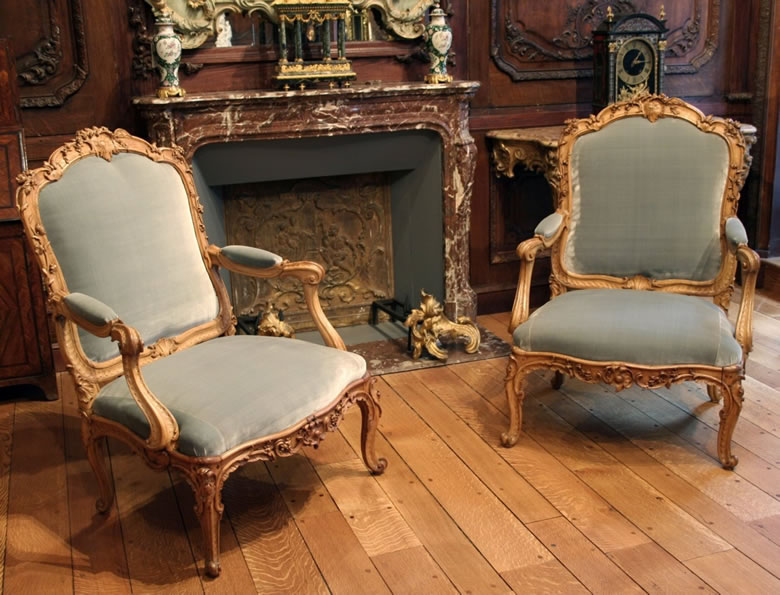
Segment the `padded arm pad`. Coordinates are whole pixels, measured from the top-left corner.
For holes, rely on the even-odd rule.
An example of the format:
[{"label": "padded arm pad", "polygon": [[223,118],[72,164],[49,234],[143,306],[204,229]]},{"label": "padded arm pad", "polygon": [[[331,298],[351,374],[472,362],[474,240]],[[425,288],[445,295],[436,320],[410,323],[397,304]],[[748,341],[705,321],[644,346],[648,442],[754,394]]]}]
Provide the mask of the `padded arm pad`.
[{"label": "padded arm pad", "polygon": [[278,265],[283,261],[282,257],[271,252],[258,248],[240,245],[230,245],[222,248],[221,252],[226,258],[235,263],[244,266],[256,268],[270,268]]},{"label": "padded arm pad", "polygon": [[741,244],[748,244],[748,237],[745,229],[741,221],[735,217],[731,217],[726,220],[725,227],[725,234],[731,248],[735,248]]},{"label": "padded arm pad", "polygon": [[64,303],[73,314],[83,319],[97,327],[101,327],[119,318],[112,308],[99,300],[82,293],[71,293],[63,298]]},{"label": "padded arm pad", "polygon": [[545,239],[550,239],[556,234],[563,221],[563,215],[558,212],[554,212],[543,219],[535,228],[535,235],[540,235]]}]

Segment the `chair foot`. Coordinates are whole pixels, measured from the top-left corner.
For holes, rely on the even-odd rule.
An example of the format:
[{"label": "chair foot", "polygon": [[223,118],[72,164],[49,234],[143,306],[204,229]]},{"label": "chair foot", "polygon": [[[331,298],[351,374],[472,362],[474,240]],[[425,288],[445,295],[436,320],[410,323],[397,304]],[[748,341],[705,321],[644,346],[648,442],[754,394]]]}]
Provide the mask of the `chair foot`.
[{"label": "chair foot", "polygon": [[720,422],[717,441],[718,443],[718,457],[724,469],[733,470],[738,463],[738,458],[731,451],[731,443],[734,430],[742,409],[743,397],[744,392],[742,386],[741,378],[738,378],[728,386],[724,386],[721,390],[723,397],[723,405],[720,412]]},{"label": "chair foot", "polygon": [[514,446],[517,442],[519,438],[519,433],[504,432],[501,436],[501,445],[508,448]]},{"label": "chair foot", "polygon": [[87,421],[82,426],[82,437],[88,460],[98,483],[99,496],[96,502],[96,508],[99,513],[106,513],[110,508],[114,499],[114,487],[111,475],[106,464],[107,453],[106,450],[106,438],[101,436],[96,438],[93,435]]},{"label": "chair foot", "polygon": [[378,402],[379,397],[376,387],[376,379],[372,378],[368,381],[363,398],[356,400],[362,415],[361,438],[361,449],[364,462],[366,466],[373,474],[378,475],[383,473],[387,466],[387,461],[383,458],[377,458],[375,450],[375,444],[378,422],[381,415],[381,408]]},{"label": "chair foot", "polygon": [[219,576],[221,572],[221,563],[217,560],[207,561],[205,568],[207,575],[213,578],[215,578]]},{"label": "chair foot", "polygon": [[564,380],[564,376],[560,371],[555,371],[551,383],[552,388],[556,390],[560,389],[563,384]]}]

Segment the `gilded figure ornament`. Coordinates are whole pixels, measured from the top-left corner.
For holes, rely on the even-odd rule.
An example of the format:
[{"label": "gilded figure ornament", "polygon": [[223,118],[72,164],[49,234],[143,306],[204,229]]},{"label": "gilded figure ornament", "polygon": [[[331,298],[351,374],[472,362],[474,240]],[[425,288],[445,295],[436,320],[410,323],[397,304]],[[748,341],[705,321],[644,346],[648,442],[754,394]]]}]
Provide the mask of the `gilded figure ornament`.
[{"label": "gilded figure ornament", "polygon": [[467,353],[476,353],[480,345],[480,332],[475,323],[465,316],[458,317],[456,323],[449,320],[444,314],[443,306],[431,295],[421,290],[422,301],[420,307],[412,310],[404,324],[411,329],[413,350],[413,358],[418,359],[421,355],[424,347],[431,356],[444,361],[449,357],[441,342],[442,339],[449,341],[458,340],[467,342],[465,349]]},{"label": "gilded figure ornament", "polygon": [[275,310],[273,303],[269,301],[258,324],[256,331],[258,335],[278,337],[295,338],[295,332],[292,326],[283,320]]}]

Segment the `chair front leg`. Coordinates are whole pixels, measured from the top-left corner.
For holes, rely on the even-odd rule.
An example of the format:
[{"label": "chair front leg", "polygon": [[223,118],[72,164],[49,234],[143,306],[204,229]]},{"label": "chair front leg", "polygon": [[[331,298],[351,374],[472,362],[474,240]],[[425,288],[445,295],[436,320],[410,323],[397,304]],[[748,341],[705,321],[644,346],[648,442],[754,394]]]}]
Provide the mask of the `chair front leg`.
[{"label": "chair front leg", "polygon": [[110,508],[113,502],[114,496],[114,486],[111,474],[106,464],[107,456],[105,436],[95,436],[89,419],[84,418],[82,422],[82,441],[85,448],[88,460],[98,483],[99,496],[96,502],[96,509],[101,513],[106,513]]},{"label": "chair front leg", "polygon": [[222,482],[218,481],[216,469],[210,466],[198,466],[193,469],[186,470],[185,474],[195,494],[195,512],[201,527],[204,542],[205,571],[209,577],[218,577],[221,571],[220,556],[220,523],[224,507],[221,500],[221,494]]},{"label": "chair front leg", "polygon": [[372,473],[377,475],[383,473],[387,465],[386,458],[377,458],[375,450],[376,433],[381,412],[381,408],[378,401],[379,397],[376,387],[376,378],[371,378],[366,381],[364,388],[356,399],[362,415],[361,436],[361,449],[364,462],[366,466]]},{"label": "chair front leg", "polygon": [[514,446],[519,438],[522,422],[522,406],[524,398],[524,383],[527,372],[520,367],[517,358],[515,354],[510,354],[505,381],[505,387],[510,417],[509,430],[501,434],[501,442],[503,446],[508,447]]},{"label": "chair front leg", "polygon": [[723,395],[723,404],[720,414],[720,423],[718,433],[718,455],[723,467],[727,469],[734,469],[738,462],[738,458],[732,454],[731,449],[732,436],[742,408],[743,400],[742,375],[736,372],[731,379],[727,379],[721,391]]}]

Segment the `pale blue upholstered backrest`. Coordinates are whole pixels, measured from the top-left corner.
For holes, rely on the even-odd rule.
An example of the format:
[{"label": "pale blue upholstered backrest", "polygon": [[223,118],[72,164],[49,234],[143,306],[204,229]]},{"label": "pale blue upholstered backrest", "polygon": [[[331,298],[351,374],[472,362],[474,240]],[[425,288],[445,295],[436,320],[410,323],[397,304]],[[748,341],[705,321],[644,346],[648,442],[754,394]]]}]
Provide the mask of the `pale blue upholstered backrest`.
[{"label": "pale blue upholstered backrest", "polygon": [[[176,170],[169,164],[156,162],[137,154],[119,153],[109,162],[94,156],[86,157],[69,167],[61,179],[44,187],[40,192],[39,205],[42,221],[70,292],[81,292],[100,300],[112,308],[124,322],[137,328],[146,346],[164,336],[174,336],[190,328],[215,318],[218,313],[218,301],[199,250],[185,188]],[[91,360],[104,361],[118,355],[117,345],[109,339],[102,339],[80,330],[81,346]]]},{"label": "pale blue upholstered backrest", "polygon": [[721,261],[719,222],[729,163],[728,145],[722,137],[702,131],[689,122],[674,118],[662,118],[653,123],[638,116],[614,121],[596,132],[583,135],[576,140],[571,155],[572,212],[570,231],[564,254],[564,263],[570,272],[582,274],[605,274],[622,277],[639,274],[656,279],[678,278],[699,281],[712,279],[718,274]]}]

